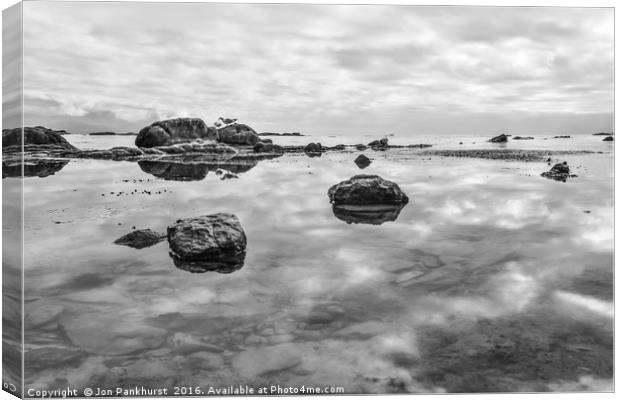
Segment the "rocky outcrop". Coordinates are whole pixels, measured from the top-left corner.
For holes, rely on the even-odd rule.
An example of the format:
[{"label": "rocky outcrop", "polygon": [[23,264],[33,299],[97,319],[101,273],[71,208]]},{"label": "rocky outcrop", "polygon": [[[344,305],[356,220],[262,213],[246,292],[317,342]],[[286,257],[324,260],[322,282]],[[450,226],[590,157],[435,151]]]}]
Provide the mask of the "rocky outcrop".
[{"label": "rocky outcrop", "polygon": [[373,142],[368,143],[368,146],[374,149],[388,148],[388,139],[386,138],[382,138],[382,139],[371,141]]},{"label": "rocky outcrop", "polygon": [[255,145],[254,144],[253,151],[256,153],[273,153],[280,154],[284,153],[284,150],[282,146],[276,145],[272,143],[268,143],[260,142]]},{"label": "rocky outcrop", "polygon": [[328,192],[330,202],[336,205],[367,205],[390,204],[407,204],[409,199],[396,183],[384,179],[376,175],[357,175],[347,180],[339,183],[331,187]]},{"label": "rocky outcrop", "polygon": [[138,134],[135,141],[136,146],[149,148],[151,147],[166,146],[178,143],[189,142],[199,139],[212,140],[216,140],[218,134],[216,129],[212,127],[207,127],[203,120],[196,118],[178,118],[162,121],[158,121],[142,129]]},{"label": "rocky outcrop", "polygon": [[361,169],[363,169],[367,167],[371,164],[371,160],[366,156],[364,154],[360,154],[354,161],[357,166]]},{"label": "rocky outcrop", "polygon": [[[67,165],[70,161],[58,160],[34,160],[23,163],[23,177],[46,177],[54,174],[59,171]],[[18,177],[22,177],[22,163],[19,159],[12,162],[2,162],[2,178]]]},{"label": "rocky outcrop", "polygon": [[77,150],[77,148],[69,143],[61,134],[65,134],[67,131],[56,131],[42,127],[24,127],[22,132],[22,128],[6,129],[2,131],[2,142],[3,152],[17,152],[22,151],[21,147],[23,141],[24,151],[49,150]]},{"label": "rocky outcrop", "polygon": [[566,161],[562,162],[564,163],[559,163],[554,165],[549,171],[541,173],[541,177],[542,176],[546,178],[564,182],[566,182],[567,178],[573,178],[578,176],[570,173],[570,169]]},{"label": "rocky outcrop", "polygon": [[216,130],[218,133],[218,140],[221,142],[236,145],[248,145],[253,146],[260,141],[258,134],[252,128],[247,125],[235,123]]},{"label": "rocky outcrop", "polygon": [[507,142],[508,140],[508,136],[504,134],[501,134],[488,140],[488,142],[496,143],[500,143]]},{"label": "rocky outcrop", "polygon": [[219,213],[191,218],[181,219],[167,228],[167,236],[170,247],[169,253],[177,267],[192,272],[198,272],[215,271],[223,273],[231,272],[242,267],[245,258],[246,244],[246,237],[238,219],[235,215],[228,213]]},{"label": "rocky outcrop", "polygon": [[614,141],[614,140],[613,136],[609,136],[605,137],[602,141]]},{"label": "rocky outcrop", "polygon": [[138,249],[140,249],[152,246],[162,241],[166,238],[166,234],[153,231],[150,229],[144,229],[140,230],[135,230],[125,235],[114,241],[115,244],[122,245]]},{"label": "rocky outcrop", "polygon": [[405,204],[395,204],[391,205],[361,205],[357,206],[353,205],[334,205],[332,208],[333,213],[337,218],[350,224],[364,224],[381,225],[382,223],[396,220]]}]

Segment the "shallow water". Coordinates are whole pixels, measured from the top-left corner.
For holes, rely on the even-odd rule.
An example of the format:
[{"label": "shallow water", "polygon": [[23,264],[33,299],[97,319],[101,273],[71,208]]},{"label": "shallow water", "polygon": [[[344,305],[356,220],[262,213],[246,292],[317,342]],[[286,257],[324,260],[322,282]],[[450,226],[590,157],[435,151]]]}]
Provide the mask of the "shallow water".
[{"label": "shallow water", "polygon": [[[374,162],[362,171],[396,182],[411,200],[395,218],[379,224],[350,224],[335,216],[326,194],[330,186],[361,172],[352,161],[359,152],[327,153],[317,159],[294,153],[259,163],[234,179],[221,180],[208,167],[186,166],[165,177],[187,180],[167,180],[148,173],[138,163],[90,160],[72,161],[52,176],[25,178],[26,388],[51,389],[61,386],[113,388],[135,386],[156,387],[250,385],[342,387],[346,393],[612,390],[613,268],[613,144],[600,142],[600,137],[569,139],[509,143],[510,148],[592,150],[604,153],[563,157],[580,177],[561,183],[538,176],[549,168],[548,164],[420,156],[413,150],[365,151]],[[175,219],[227,211],[238,216],[249,240],[244,268],[229,274],[192,274],[174,267],[166,241],[140,251],[112,243],[135,227],[164,231]],[[82,138],[76,141],[68,139],[84,149],[128,144],[133,138]],[[439,137],[435,149],[463,146]],[[309,142],[308,138],[273,138],[275,143]],[[20,181],[7,177],[3,191],[10,191]]]}]

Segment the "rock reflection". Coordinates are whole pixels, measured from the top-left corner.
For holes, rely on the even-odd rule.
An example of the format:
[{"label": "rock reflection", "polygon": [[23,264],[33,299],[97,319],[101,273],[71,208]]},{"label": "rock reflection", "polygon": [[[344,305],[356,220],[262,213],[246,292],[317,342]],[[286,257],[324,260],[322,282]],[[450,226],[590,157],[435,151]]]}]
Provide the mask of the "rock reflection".
[{"label": "rock reflection", "polygon": [[228,274],[236,271],[240,269],[244,266],[245,257],[246,253],[244,252],[239,254],[226,257],[227,258],[215,258],[199,260],[182,260],[172,254],[170,254],[175,266],[179,269],[194,273],[217,272],[217,273]]},{"label": "rock reflection", "polygon": [[[54,174],[64,168],[70,161],[46,160],[38,160],[32,162],[24,163],[23,176],[26,177],[46,177]],[[2,166],[2,178],[13,177],[21,177],[22,175],[21,162],[13,163],[3,161]]]},{"label": "rock reflection", "polygon": [[406,204],[395,204],[393,205],[334,205],[332,208],[334,215],[339,219],[348,223],[380,225],[386,222],[395,221]]},{"label": "rock reflection", "polygon": [[257,160],[236,160],[232,159],[224,163],[219,162],[208,163],[186,162],[148,161],[139,161],[138,164],[143,171],[157,177],[165,180],[182,181],[196,181],[203,180],[207,175],[209,171],[214,172],[221,169],[237,174],[247,172],[259,163]]}]

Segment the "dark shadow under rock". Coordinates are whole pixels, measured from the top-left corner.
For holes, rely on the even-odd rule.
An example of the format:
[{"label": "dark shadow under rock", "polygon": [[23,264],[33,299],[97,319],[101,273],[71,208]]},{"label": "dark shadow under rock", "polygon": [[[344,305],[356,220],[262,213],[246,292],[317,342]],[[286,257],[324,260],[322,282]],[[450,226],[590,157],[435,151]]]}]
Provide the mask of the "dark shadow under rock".
[{"label": "dark shadow under rock", "polygon": [[[46,177],[54,174],[64,168],[70,161],[46,160],[37,160],[33,161],[24,162],[23,175],[25,177]],[[21,163],[17,160],[16,163],[4,162],[2,164],[2,178],[13,177],[22,177],[22,172]]]},{"label": "dark shadow under rock", "polygon": [[114,241],[115,244],[122,245],[138,249],[140,249],[152,246],[162,241],[166,238],[166,234],[153,231],[150,229],[144,229],[140,230],[135,230],[129,233]]},{"label": "dark shadow under rock", "polygon": [[406,204],[388,204],[386,205],[334,205],[332,208],[334,214],[337,218],[350,224],[365,224],[380,225],[384,223],[384,222],[395,221]]}]

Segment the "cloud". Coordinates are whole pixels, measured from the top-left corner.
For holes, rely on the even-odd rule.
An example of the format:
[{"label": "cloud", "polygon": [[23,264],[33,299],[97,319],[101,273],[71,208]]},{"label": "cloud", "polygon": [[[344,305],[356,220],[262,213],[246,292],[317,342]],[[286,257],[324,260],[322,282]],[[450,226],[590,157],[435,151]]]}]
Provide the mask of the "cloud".
[{"label": "cloud", "polygon": [[[403,129],[393,123],[398,120],[410,129],[439,133],[457,130],[474,132],[480,121],[508,120],[513,113],[527,114],[526,120],[549,121],[538,128],[552,130],[569,114],[579,114],[593,123],[586,130],[610,129],[613,109],[613,13],[612,9],[373,6],[348,6],[264,4],[27,2],[24,6],[24,64],[26,105],[26,125],[45,124],[99,116],[98,112],[110,112],[133,128],[144,120],[192,115],[211,123],[221,116],[234,116],[262,130],[347,134],[359,133],[359,129]],[[530,129],[531,124],[512,125],[517,129]]]}]

